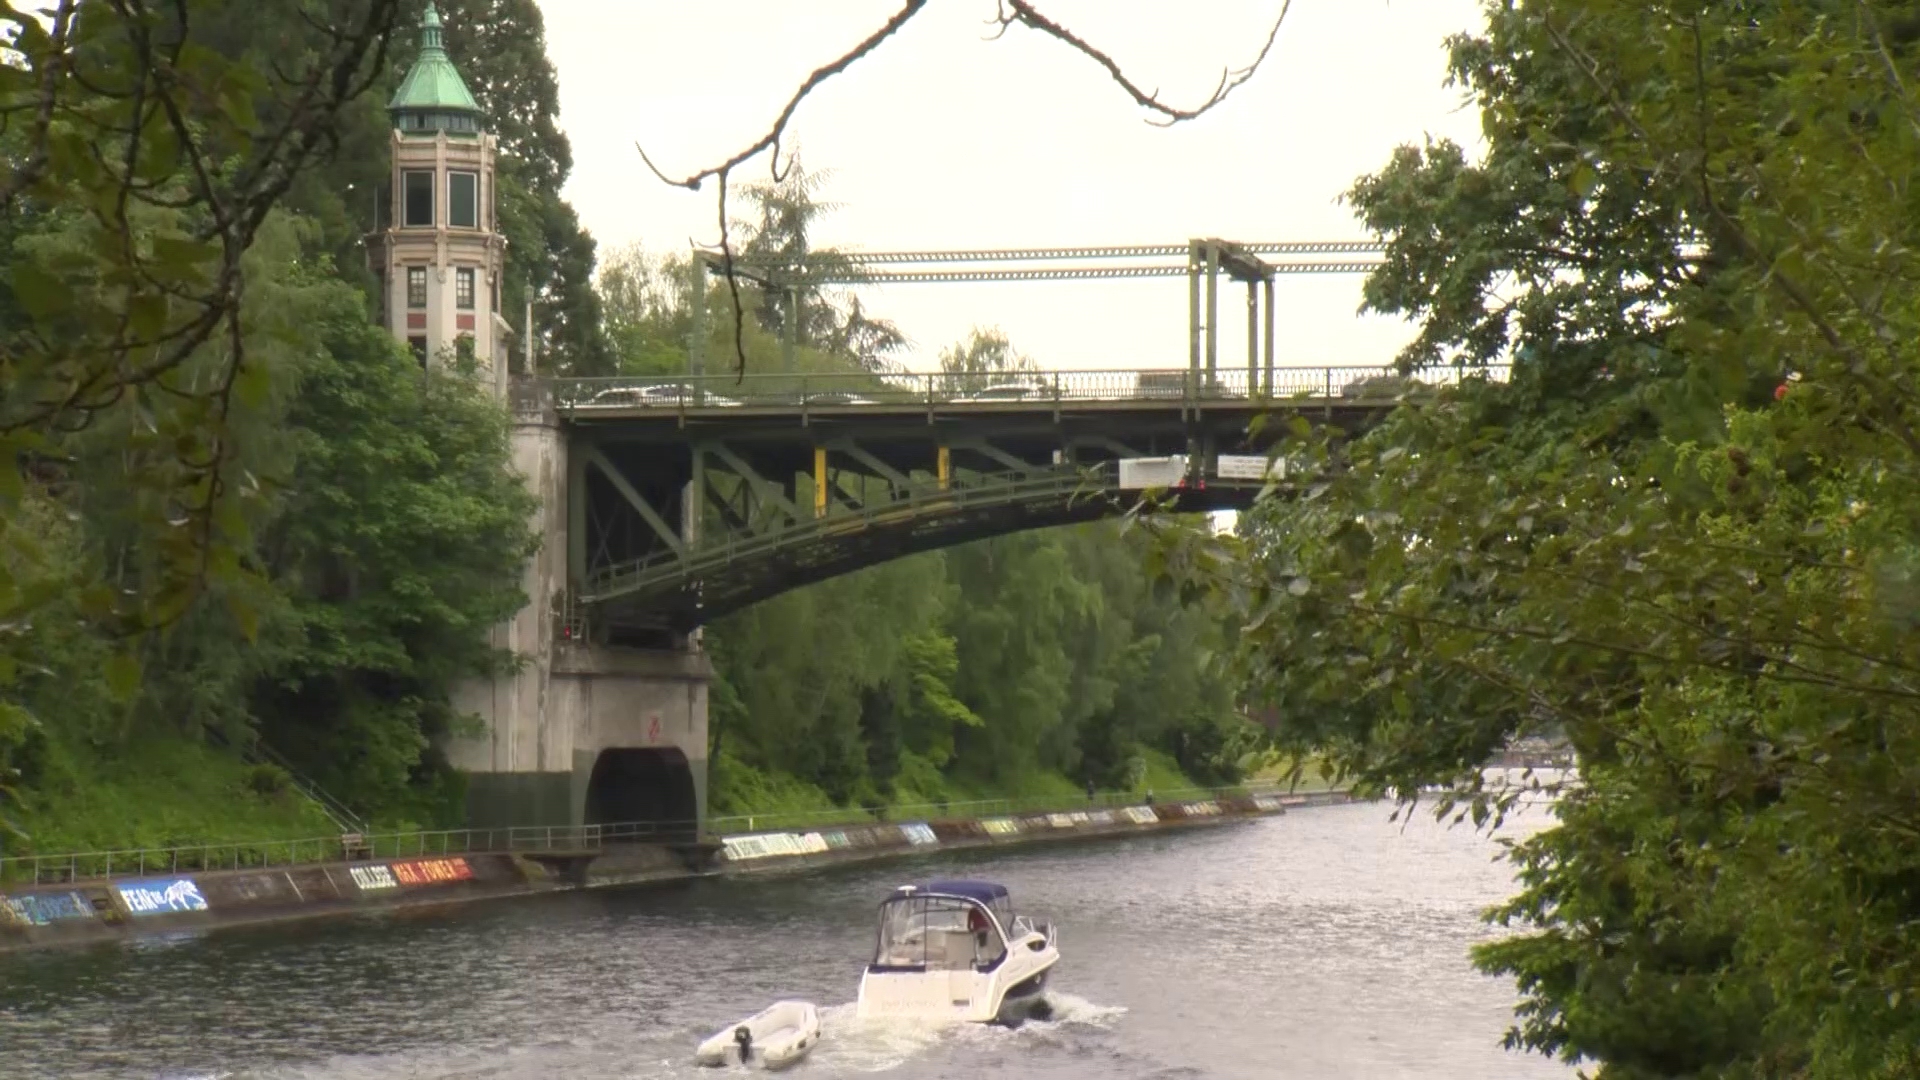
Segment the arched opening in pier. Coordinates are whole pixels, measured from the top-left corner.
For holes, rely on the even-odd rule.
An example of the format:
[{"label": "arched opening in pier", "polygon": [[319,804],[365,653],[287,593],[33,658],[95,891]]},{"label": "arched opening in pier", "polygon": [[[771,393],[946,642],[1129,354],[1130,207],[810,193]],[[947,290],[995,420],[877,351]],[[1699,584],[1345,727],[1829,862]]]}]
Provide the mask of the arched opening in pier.
[{"label": "arched opening in pier", "polygon": [[677,841],[697,839],[698,805],[690,762],[679,748],[607,748],[598,755],[590,776],[586,798],[585,823],[591,825],[634,827],[611,831],[609,839]]}]

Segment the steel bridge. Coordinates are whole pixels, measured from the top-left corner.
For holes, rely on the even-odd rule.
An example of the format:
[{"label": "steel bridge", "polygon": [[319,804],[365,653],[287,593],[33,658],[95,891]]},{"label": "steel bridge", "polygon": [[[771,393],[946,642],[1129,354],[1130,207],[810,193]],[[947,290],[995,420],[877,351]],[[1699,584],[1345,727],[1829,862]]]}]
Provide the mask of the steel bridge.
[{"label": "steel bridge", "polygon": [[[1285,484],[1284,469],[1266,460],[1272,438],[1253,434],[1255,416],[1281,412],[1353,430],[1394,406],[1410,383],[1384,366],[1276,367],[1271,297],[1276,273],[1361,272],[1378,260],[1332,259],[1378,252],[1378,245],[1348,243],[1248,245],[1202,240],[1179,246],[867,253],[831,269],[757,265],[706,252],[695,264],[697,274],[732,273],[799,300],[802,288],[825,282],[1030,280],[1187,275],[1192,329],[1186,366],[1167,369],[925,374],[883,369],[822,374],[796,372],[789,346],[783,372],[704,374],[704,313],[697,313],[687,374],[673,377],[535,380],[516,388],[515,406],[524,422],[543,417],[563,434],[567,587],[556,612],[562,636],[607,644],[658,645],[773,594],[904,555],[1031,528],[1094,520],[1132,507],[1148,493],[1180,512],[1243,509],[1267,484]],[[1247,367],[1218,365],[1218,276],[1223,273],[1248,287]],[[897,270],[903,264],[957,264],[961,269]],[[1421,383],[1452,381],[1455,371],[1417,375]]]}]

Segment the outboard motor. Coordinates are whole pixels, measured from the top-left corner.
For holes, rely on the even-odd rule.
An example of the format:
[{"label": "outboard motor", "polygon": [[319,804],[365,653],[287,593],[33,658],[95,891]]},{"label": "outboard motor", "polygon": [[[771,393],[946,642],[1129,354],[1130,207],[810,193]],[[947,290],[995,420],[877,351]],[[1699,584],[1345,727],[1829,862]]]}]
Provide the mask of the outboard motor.
[{"label": "outboard motor", "polygon": [[752,1033],[749,1027],[743,1025],[736,1028],[734,1032],[734,1040],[738,1048],[740,1063],[744,1065],[751,1061],[752,1051]]}]

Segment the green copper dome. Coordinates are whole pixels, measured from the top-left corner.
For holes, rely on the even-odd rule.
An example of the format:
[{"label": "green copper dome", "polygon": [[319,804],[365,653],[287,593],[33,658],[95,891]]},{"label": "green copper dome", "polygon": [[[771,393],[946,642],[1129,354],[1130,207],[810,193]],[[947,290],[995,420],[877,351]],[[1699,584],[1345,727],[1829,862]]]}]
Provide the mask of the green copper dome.
[{"label": "green copper dome", "polygon": [[404,132],[470,134],[477,133],[481,109],[443,48],[441,17],[430,2],[421,22],[420,53],[388,105],[396,126]]}]

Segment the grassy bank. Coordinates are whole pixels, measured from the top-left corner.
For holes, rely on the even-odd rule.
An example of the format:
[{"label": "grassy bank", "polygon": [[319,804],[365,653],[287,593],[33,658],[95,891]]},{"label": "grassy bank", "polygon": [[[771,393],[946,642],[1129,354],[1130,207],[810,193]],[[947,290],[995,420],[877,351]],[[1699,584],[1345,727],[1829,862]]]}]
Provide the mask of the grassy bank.
[{"label": "grassy bank", "polygon": [[[878,806],[889,816],[924,812],[928,806],[949,806],[958,811],[968,804],[1008,801],[1024,804],[1055,802],[1067,807],[1085,800],[1085,786],[1057,773],[1037,772],[990,786],[977,786],[951,780],[923,763],[908,760],[895,780],[893,797],[849,806],[837,802],[822,789],[782,773],[755,768],[723,753],[709,764],[710,816],[722,818],[746,815],[828,822],[835,819],[864,820],[870,816],[864,807]],[[1185,774],[1168,754],[1146,750],[1138,781],[1123,791],[1132,795],[1193,789],[1203,786]]]},{"label": "grassy bank", "polygon": [[[276,768],[251,765],[227,752],[195,742],[154,739],[107,758],[52,746],[16,820],[29,840],[0,838],[0,854],[84,852],[330,837],[339,830],[327,817],[290,787]],[[816,822],[870,820],[869,806],[879,805],[887,816],[925,816],[928,807],[945,805],[963,814],[969,805],[1003,800],[1025,805],[1077,806],[1085,797],[1085,787],[1059,774],[1038,772],[990,787],[953,782],[922,762],[907,761],[891,798],[850,806],[838,803],[820,788],[776,771],[756,769],[724,754],[710,764],[711,817],[725,818],[745,815]],[[1124,791],[1135,797],[1202,787],[1167,755],[1148,750],[1137,782]],[[1264,760],[1246,762],[1251,780],[1283,776],[1288,763]],[[1325,781],[1311,768],[1298,790],[1325,790]]]},{"label": "grassy bank", "polygon": [[287,785],[285,776],[276,769],[251,765],[229,753],[189,740],[155,739],[143,741],[107,758],[49,744],[34,783],[23,792],[23,805],[13,816],[28,840],[0,838],[0,854],[57,853],[322,837],[339,831],[319,809]]}]

